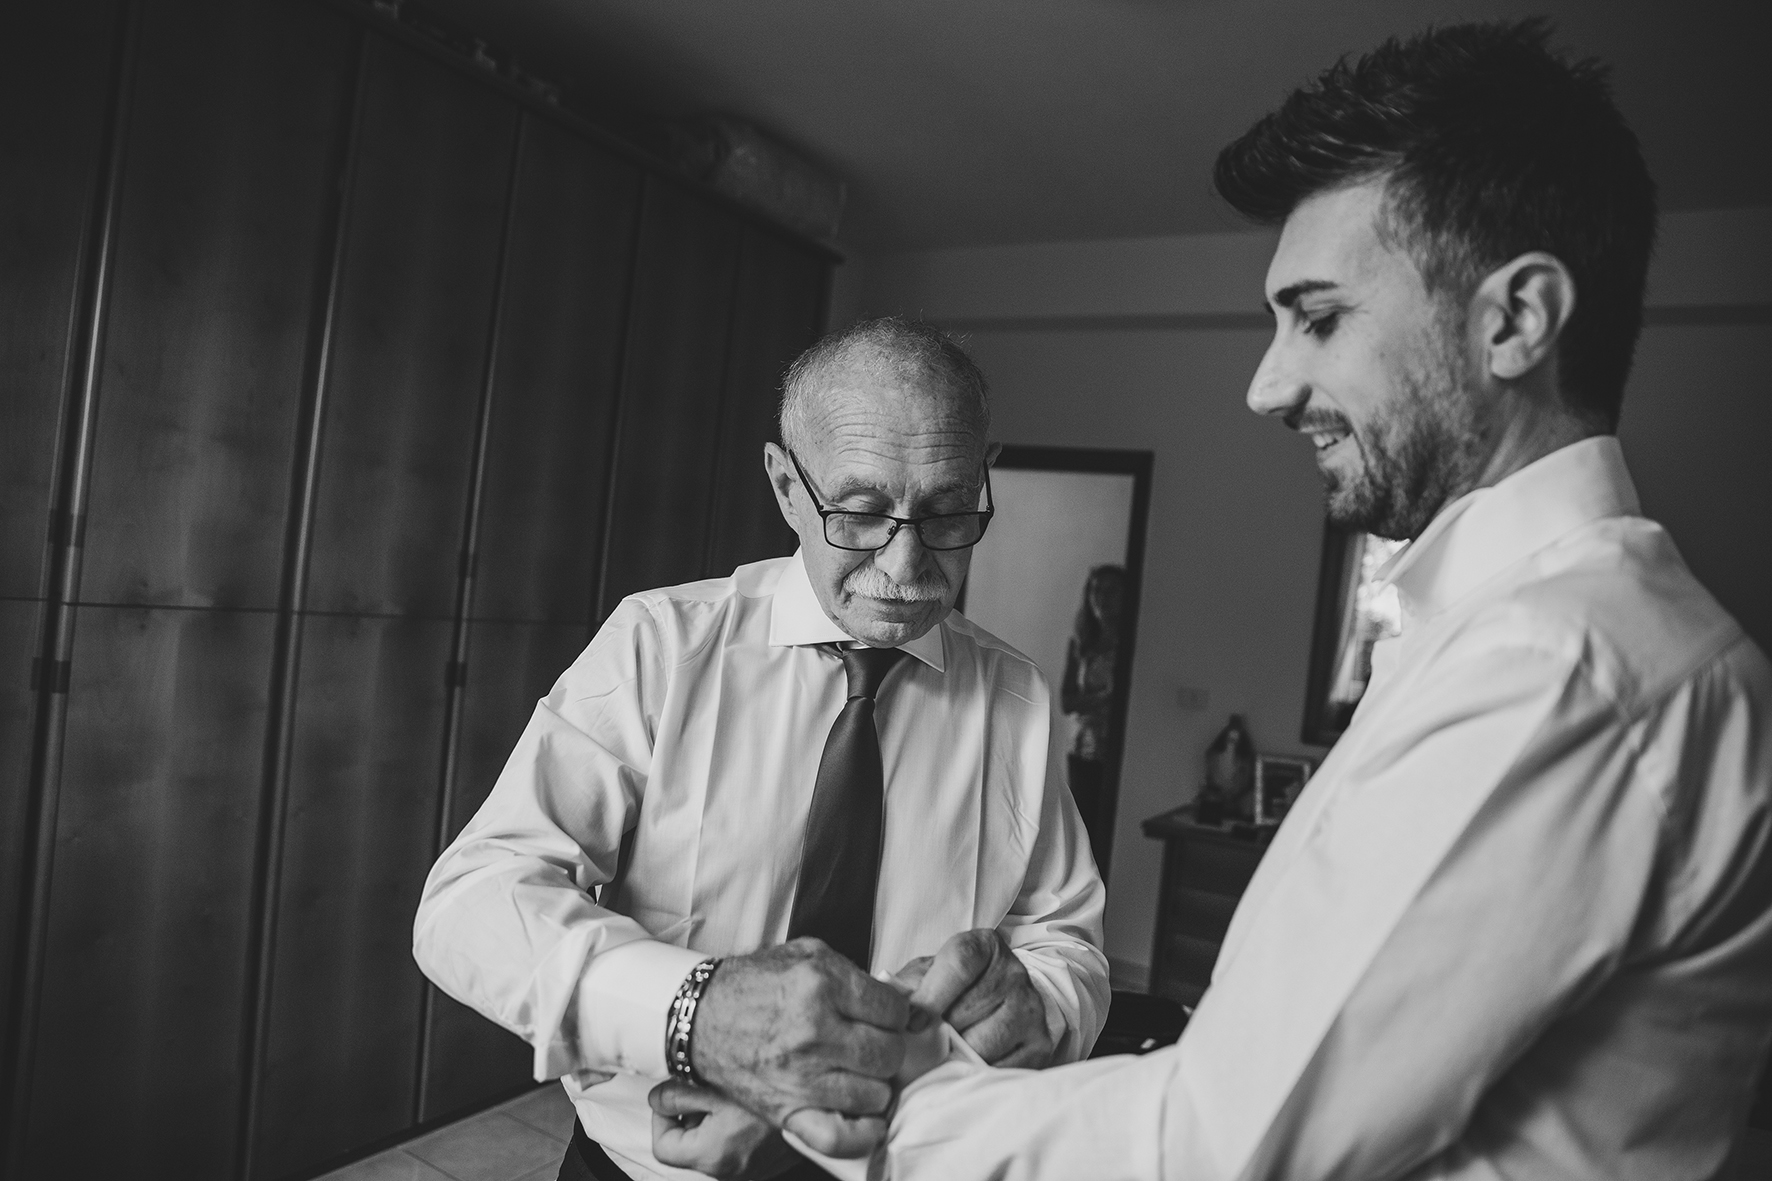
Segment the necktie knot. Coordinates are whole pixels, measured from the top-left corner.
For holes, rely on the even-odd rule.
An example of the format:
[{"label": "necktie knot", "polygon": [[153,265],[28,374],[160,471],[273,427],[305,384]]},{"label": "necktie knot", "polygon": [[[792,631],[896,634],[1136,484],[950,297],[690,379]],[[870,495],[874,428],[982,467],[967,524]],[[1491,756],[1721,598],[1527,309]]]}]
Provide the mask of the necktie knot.
[{"label": "necktie knot", "polygon": [[874,699],[889,672],[904,655],[903,650],[864,647],[840,649],[847,679],[847,695],[850,700],[858,698]]}]

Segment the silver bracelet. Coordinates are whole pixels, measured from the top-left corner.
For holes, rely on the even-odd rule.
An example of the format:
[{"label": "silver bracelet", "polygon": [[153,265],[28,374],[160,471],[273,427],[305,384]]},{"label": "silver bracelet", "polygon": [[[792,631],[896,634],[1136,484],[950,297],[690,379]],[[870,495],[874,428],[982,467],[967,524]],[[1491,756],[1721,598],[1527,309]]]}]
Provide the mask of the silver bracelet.
[{"label": "silver bracelet", "polygon": [[694,1069],[692,1058],[692,1040],[694,1017],[702,995],[708,982],[721,962],[719,958],[710,958],[695,966],[684,979],[673,1000],[667,1022],[666,1061],[672,1076],[692,1085],[701,1086],[703,1082]]}]

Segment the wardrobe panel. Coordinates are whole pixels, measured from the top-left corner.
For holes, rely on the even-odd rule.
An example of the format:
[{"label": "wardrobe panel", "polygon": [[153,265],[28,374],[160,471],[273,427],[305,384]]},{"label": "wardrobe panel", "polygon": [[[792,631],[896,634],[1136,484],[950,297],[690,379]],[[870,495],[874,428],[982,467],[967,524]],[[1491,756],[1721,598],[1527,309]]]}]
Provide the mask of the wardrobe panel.
[{"label": "wardrobe panel", "polygon": [[[539,701],[589,642],[589,629],[585,623],[563,625],[483,621],[471,624],[468,662],[457,747],[457,759],[446,840],[453,840],[486,799]],[[522,1040],[434,989],[423,1119],[432,1119],[493,1098],[531,1078],[532,1052]]]},{"label": "wardrobe panel", "polygon": [[475,80],[379,36],[374,41],[361,118],[321,460],[307,605],[318,610],[446,616],[454,611],[462,532],[517,116],[516,107]]},{"label": "wardrobe panel", "polygon": [[[35,835],[28,826],[30,797],[29,778],[37,696],[32,675],[33,663],[40,649],[44,604],[34,601],[0,599],[0,941],[0,948],[17,949],[25,917],[20,911],[24,903],[26,852]],[[11,1020],[15,998],[15,976],[12,970],[0,971],[0,1021]],[[9,949],[5,960],[10,970],[12,953]],[[6,1041],[5,1032],[0,1032],[0,1045]]]},{"label": "wardrobe panel", "polygon": [[810,250],[756,227],[746,228],[727,368],[707,575],[724,576],[740,564],[793,553],[799,541],[782,517],[764,471],[763,445],[779,438],[776,421],[782,376],[788,365],[821,334],[830,263]]},{"label": "wardrobe panel", "polygon": [[703,574],[718,440],[720,396],[723,387],[741,230],[736,219],[704,198],[660,181],[648,180],[627,342],[606,572],[599,619],[629,592],[694,580]]},{"label": "wardrobe panel", "polygon": [[538,703],[590,642],[590,629],[585,624],[549,625],[476,621],[472,626],[453,794],[446,839],[452,840],[486,799]]},{"label": "wardrobe panel", "polygon": [[317,268],[322,264],[332,170],[354,72],[356,33],[347,17],[325,6],[281,0],[243,5],[231,0],[144,4],[104,357],[82,593],[86,602],[276,607],[292,459]]},{"label": "wardrobe panel", "polygon": [[199,1178],[231,1177],[236,1127],[252,872],[274,624],[268,613],[86,607],[77,612],[44,967],[30,1097],[26,1176],[63,1175],[77,1147],[91,1142],[98,1116],[105,1159],[138,1162],[154,1175]]},{"label": "wardrobe panel", "polygon": [[523,1039],[509,1032],[430,985],[433,1006],[430,1039],[429,1077],[421,1119],[434,1120],[482,1107],[533,1082],[533,1050]]},{"label": "wardrobe panel", "polygon": [[433,851],[451,624],[441,620],[320,615],[305,619],[276,928],[268,1044],[261,1091],[260,1134],[254,1149],[255,1175],[280,1177],[397,1131],[411,1122],[423,981],[411,957],[411,924]]},{"label": "wardrobe panel", "polygon": [[0,598],[30,598],[45,594],[45,565],[58,440],[78,321],[83,239],[92,215],[105,148],[105,127],[110,110],[121,4],[111,0],[60,0],[56,3],[14,5],[8,20],[9,41],[16,47],[0,74],[0,247],[0,389],[7,392],[0,400]]},{"label": "wardrobe panel", "polygon": [[481,512],[474,614],[478,617],[583,623],[593,612],[607,494],[610,439],[640,188],[640,172],[543,119],[528,118],[517,192],[518,211],[509,247]]}]

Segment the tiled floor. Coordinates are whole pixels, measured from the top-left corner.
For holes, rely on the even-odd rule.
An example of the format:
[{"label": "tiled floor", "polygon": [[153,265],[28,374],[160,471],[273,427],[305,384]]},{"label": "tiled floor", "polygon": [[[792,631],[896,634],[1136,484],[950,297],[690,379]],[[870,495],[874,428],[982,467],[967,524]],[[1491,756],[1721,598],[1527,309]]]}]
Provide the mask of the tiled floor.
[{"label": "tiled floor", "polygon": [[320,1181],[554,1181],[573,1127],[574,1112],[561,1087],[556,1082],[324,1176]]}]

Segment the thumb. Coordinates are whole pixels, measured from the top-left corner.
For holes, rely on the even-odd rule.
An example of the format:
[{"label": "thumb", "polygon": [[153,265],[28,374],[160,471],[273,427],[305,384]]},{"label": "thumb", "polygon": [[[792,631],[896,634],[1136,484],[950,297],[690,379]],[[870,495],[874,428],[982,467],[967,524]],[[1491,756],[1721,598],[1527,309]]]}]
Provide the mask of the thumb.
[{"label": "thumb", "polygon": [[659,1115],[673,1118],[693,1114],[705,1114],[713,1112],[721,1106],[721,1100],[713,1093],[672,1078],[663,1082],[654,1087],[648,1095],[648,1103],[652,1110]]},{"label": "thumb", "polygon": [[878,1116],[850,1116],[831,1111],[812,1108],[801,1108],[791,1113],[783,1123],[784,1130],[790,1132],[815,1151],[831,1157],[844,1158],[865,1157],[884,1141],[887,1130],[886,1118]]},{"label": "thumb", "polygon": [[952,1005],[989,967],[995,955],[995,932],[974,930],[960,933],[950,938],[940,949],[910,998],[912,1009],[922,1008],[944,1015]]}]

